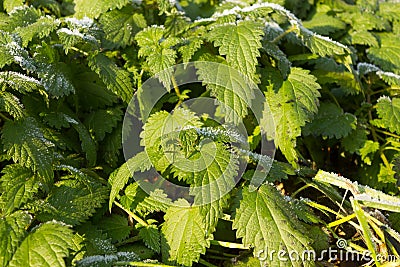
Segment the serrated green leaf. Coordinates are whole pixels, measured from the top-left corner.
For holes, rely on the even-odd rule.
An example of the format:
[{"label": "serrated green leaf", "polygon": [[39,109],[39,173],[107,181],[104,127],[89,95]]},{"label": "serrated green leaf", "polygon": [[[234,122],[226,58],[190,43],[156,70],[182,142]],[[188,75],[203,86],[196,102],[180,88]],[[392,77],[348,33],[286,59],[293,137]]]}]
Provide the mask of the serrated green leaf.
[{"label": "serrated green leaf", "polygon": [[30,92],[36,91],[40,88],[42,87],[41,83],[37,80],[36,79],[17,72],[9,71],[5,71],[7,72],[0,72],[0,83],[5,83],[11,88],[14,90],[24,94]]},{"label": "serrated green leaf", "polygon": [[157,77],[165,86],[168,91],[171,89],[172,81],[171,82],[173,69],[169,69],[175,64],[175,60],[177,56],[176,51],[171,48],[179,42],[179,39],[172,37],[168,38],[164,38],[165,33],[165,29],[162,27],[154,27],[148,27],[143,30],[137,34],[135,38],[140,48],[138,54],[139,57],[145,57],[151,73]]},{"label": "serrated green leaf", "polygon": [[47,180],[52,179],[54,175],[52,167],[53,157],[53,153],[52,149],[54,145],[46,139],[44,137],[42,132],[38,126],[36,121],[31,117],[27,117],[16,122],[8,121],[4,124],[2,131],[2,142],[7,153],[8,157],[12,158],[14,162],[17,162],[23,166],[29,168],[38,173]]},{"label": "serrated green leaf", "polygon": [[143,171],[147,170],[151,167],[151,163],[146,152],[140,152],[133,157],[128,160],[119,168],[112,173],[109,178],[109,183],[111,184],[111,188],[109,204],[109,208],[111,209],[115,198],[128,182],[128,181],[132,176],[134,172],[139,171]]},{"label": "serrated green leaf", "polygon": [[90,111],[95,109],[104,108],[113,104],[118,101],[118,96],[107,89],[106,85],[103,82],[95,72],[89,71],[86,69],[78,69],[74,74],[74,79],[80,82],[74,84],[76,89],[76,93],[80,106],[84,110]]},{"label": "serrated green leaf", "polygon": [[132,228],[128,225],[128,221],[127,217],[115,214],[113,214],[109,217],[105,217],[101,220],[99,224],[99,228],[106,232],[108,236],[112,239],[113,242],[117,242],[121,241],[129,236],[131,229]]},{"label": "serrated green leaf", "polygon": [[303,135],[320,135],[324,137],[340,139],[349,135],[352,131],[356,129],[357,118],[352,114],[344,113],[342,109],[336,105],[332,103],[327,103],[323,102],[325,103],[321,103],[318,113],[312,121],[312,122],[306,125],[303,130]]},{"label": "serrated green leaf", "polygon": [[[33,23],[38,20],[41,16],[41,12],[32,6],[22,5],[18,6],[20,7],[10,10],[9,15],[5,20],[5,22],[0,26],[1,30],[4,30],[10,32],[14,31],[16,28],[20,27],[24,27],[29,25]],[[17,1],[19,0],[15,0],[13,1]],[[14,0],[9,0],[12,1]]]},{"label": "serrated green leaf", "polygon": [[47,222],[34,229],[24,240],[18,248],[9,264],[10,267],[30,266],[57,267],[63,267],[66,265],[63,259],[69,255],[69,248],[72,248],[73,232],[65,225],[55,222]]},{"label": "serrated green leaf", "polygon": [[111,255],[95,255],[83,258],[82,260],[76,262],[76,266],[79,267],[106,267],[113,266],[115,262],[133,262],[141,260],[137,253],[133,252],[128,252],[122,251]]},{"label": "serrated green leaf", "polygon": [[[241,73],[237,70],[223,64],[210,63],[206,62],[199,62],[195,64],[199,78],[202,82],[221,103],[218,103],[227,123],[236,123],[241,122],[242,118],[248,114],[248,108],[251,107],[253,99],[255,98],[255,92],[256,88],[255,83],[251,82],[246,75]],[[209,70],[213,68],[213,72]]]},{"label": "serrated green leaf", "polygon": [[185,39],[183,42],[184,45],[178,48],[179,53],[182,55],[182,59],[184,63],[186,63],[190,61],[190,60],[198,49],[200,48],[203,43],[203,39],[196,37],[192,37]]},{"label": "serrated green leaf", "polygon": [[96,145],[90,134],[88,130],[82,123],[78,122],[77,124],[73,124],[74,129],[78,132],[80,141],[81,141],[81,145],[82,151],[86,153],[86,158],[91,166],[95,165],[97,158],[97,150]]},{"label": "serrated green leaf", "polygon": [[13,36],[11,41],[3,45],[0,45],[1,50],[0,50],[4,55],[5,58],[0,61],[1,65],[9,64],[13,62],[14,62],[19,65],[23,69],[30,72],[35,72],[36,70],[36,63],[31,57],[28,52],[20,46],[19,42],[15,36]]},{"label": "serrated green leaf", "polygon": [[[307,236],[305,227],[297,220],[290,206],[273,186],[269,185],[262,185],[259,189],[251,192],[246,187],[243,191],[243,198],[237,211],[233,224],[233,228],[237,230],[237,238],[243,238],[244,246],[254,246],[254,255],[259,256],[261,251],[266,252],[265,249],[277,251],[283,250],[288,251],[304,251],[312,249],[311,245],[311,239]],[[293,266],[297,267],[310,266],[315,266],[315,262],[304,259],[292,259],[287,256],[286,261],[281,261],[277,258],[266,257],[266,262],[271,265],[276,266]]]},{"label": "serrated green leaf", "polygon": [[367,142],[367,137],[368,131],[365,129],[361,127],[357,127],[356,129],[352,131],[349,135],[342,139],[342,144],[345,150],[349,151],[350,153],[354,153],[360,151],[358,150],[364,147],[366,140]]},{"label": "serrated green leaf", "polygon": [[259,78],[256,73],[256,66],[258,63],[257,59],[260,55],[259,49],[262,47],[261,43],[261,39],[264,34],[261,23],[249,20],[245,21],[241,21],[236,24],[223,24],[215,27],[209,32],[208,39],[213,42],[215,46],[219,47],[219,51],[221,55],[226,55],[226,60],[228,64],[239,71],[242,75],[246,75],[251,78],[254,82],[259,83]]},{"label": "serrated green leaf", "polygon": [[399,134],[400,134],[400,100],[399,98],[395,98],[391,99],[388,97],[383,96],[378,99],[377,107],[376,105],[376,107],[379,119],[378,122],[381,126],[388,129],[392,132]]},{"label": "serrated green leaf", "polygon": [[[379,143],[371,140],[367,140],[362,148],[359,149],[359,153],[360,151],[361,158],[366,164],[370,165],[372,164],[373,154],[377,151],[379,150]],[[371,155],[372,153],[372,157]]]},{"label": "serrated green leaf", "polygon": [[193,173],[193,182],[190,187],[190,195],[194,195],[194,204],[199,206],[200,211],[204,218],[205,227],[210,235],[214,231],[219,218],[222,214],[222,210],[227,203],[228,194],[236,184],[235,180],[238,170],[239,161],[236,155],[229,152],[225,146],[219,143],[205,143],[200,149],[198,158],[195,157],[192,161],[190,158],[187,165],[179,164],[178,167]]},{"label": "serrated green leaf", "polygon": [[107,133],[111,133],[112,131],[117,125],[120,120],[122,120],[123,113],[119,107],[115,108],[101,109],[95,111],[89,114],[85,119],[84,123],[92,134],[94,135],[97,141],[102,141]]},{"label": "serrated green leaf", "polygon": [[4,0],[3,2],[3,6],[7,13],[10,13],[15,7],[19,7],[24,5],[25,0]]},{"label": "serrated green leaf", "polygon": [[104,161],[114,168],[117,167],[117,164],[119,156],[121,151],[122,145],[122,125],[118,124],[116,128],[112,131],[112,133],[107,135],[104,139],[100,148],[101,149]]},{"label": "serrated green leaf", "polygon": [[26,47],[33,38],[37,36],[39,38],[43,38],[49,35],[53,31],[57,28],[60,23],[60,21],[48,16],[44,16],[40,18],[35,22],[27,26],[18,28],[15,30],[21,38],[22,40],[22,47]]},{"label": "serrated green leaf", "polygon": [[168,139],[170,134],[173,134],[177,131],[179,131],[186,127],[192,126],[195,127],[200,127],[201,123],[198,117],[192,112],[186,109],[180,108],[176,108],[172,114],[165,111],[161,111],[153,114],[149,117],[145,125],[144,124],[144,129],[140,134],[141,139],[140,144],[146,148],[146,149],[155,146],[160,146],[162,139]]},{"label": "serrated green leaf", "polygon": [[142,186],[148,186],[140,181],[131,184],[127,186],[125,190],[125,195],[121,199],[121,201],[125,207],[136,211],[140,213],[145,215],[152,212],[158,212],[160,211],[165,212],[170,205],[172,201],[168,197],[161,189],[155,189],[147,193],[142,189]]},{"label": "serrated green leaf", "polygon": [[397,181],[397,179],[395,177],[396,172],[395,171],[393,167],[394,167],[394,164],[389,164],[389,166],[385,166],[385,165],[381,163],[380,166],[380,170],[378,176],[378,181],[381,183],[396,183]]},{"label": "serrated green leaf", "polygon": [[101,1],[93,0],[74,0],[75,6],[75,13],[74,15],[79,18],[87,17],[90,18],[97,18],[102,14],[109,10],[117,8],[119,9],[129,3],[129,1],[127,0],[105,0]]},{"label": "serrated green leaf", "polygon": [[311,121],[318,108],[318,101],[320,85],[316,82],[316,78],[308,73],[309,71],[298,68],[292,68],[291,72],[288,78],[282,85],[278,92],[274,92],[270,87],[266,93],[266,97],[269,108],[264,109],[264,114],[261,123],[267,130],[273,119],[275,130],[275,137],[274,142],[280,149],[290,163],[294,164],[297,159],[297,153],[295,150],[296,142],[296,138],[301,135],[301,129],[307,122]]},{"label": "serrated green leaf", "polygon": [[71,225],[76,225],[88,219],[107,199],[109,191],[106,187],[94,182],[86,181],[85,183],[81,183],[75,180],[66,180],[56,184],[46,200],[42,205],[43,211],[38,214],[37,218],[43,221],[55,219]]},{"label": "serrated green leaf", "polygon": [[188,201],[180,199],[173,204],[176,204],[168,209],[164,217],[165,221],[161,229],[162,235],[161,246],[162,256],[165,261],[169,261],[188,266],[191,266],[193,262],[197,262],[200,258],[200,254],[204,254],[206,250],[206,247],[209,247],[209,242],[206,238],[206,231],[204,227],[203,220],[198,207],[190,207]]},{"label": "serrated green leaf", "polygon": [[290,72],[291,63],[286,56],[286,54],[281,50],[280,50],[278,46],[272,43],[268,43],[268,44],[264,46],[264,48],[265,52],[273,58],[279,69],[281,73],[283,78],[286,79]]},{"label": "serrated green leaf", "polygon": [[6,92],[2,92],[0,95],[0,109],[7,112],[16,119],[20,119],[24,117],[25,113],[23,107],[18,98],[14,95],[10,93]]},{"label": "serrated green leaf", "polygon": [[379,46],[379,44],[375,36],[371,33],[367,31],[356,31],[350,33],[351,38],[351,42],[353,45],[358,44],[371,46],[375,47]]},{"label": "serrated green leaf", "polygon": [[79,26],[72,24],[72,29],[68,28],[62,28],[57,31],[57,35],[58,35],[61,42],[66,53],[69,53],[69,51],[79,44],[81,44],[86,48],[84,49],[89,49],[93,50],[99,47],[99,40],[92,34],[96,35],[95,32],[91,32],[90,28],[86,26],[79,25]]},{"label": "serrated green leaf", "polygon": [[39,185],[39,180],[37,176],[33,174],[31,170],[16,164],[12,165],[7,165],[2,171],[3,176],[0,179],[0,187],[3,192],[0,197],[0,206],[2,211],[6,214],[10,214],[14,209],[18,208],[32,198],[34,194],[38,191]]},{"label": "serrated green leaf", "polygon": [[18,247],[27,233],[25,229],[32,221],[32,217],[26,212],[21,211],[17,211],[5,217],[0,217],[0,248],[1,246],[0,255],[0,266],[6,266]]},{"label": "serrated green leaf", "polygon": [[303,26],[319,34],[328,35],[332,33],[346,29],[346,24],[341,20],[337,18],[324,13],[316,13],[312,18],[311,20],[303,22]]},{"label": "serrated green leaf", "polygon": [[376,66],[372,64],[361,62],[357,64],[357,68],[360,75],[365,75],[370,73],[374,73],[384,81],[390,85],[400,85],[400,75],[398,75],[392,72],[387,72],[383,71]]},{"label": "serrated green leaf", "polygon": [[99,54],[89,57],[89,65],[92,70],[98,74],[103,81],[107,86],[107,88],[128,103],[131,99],[133,95],[133,86],[128,72],[124,70],[119,68],[111,59],[104,55],[99,53]]},{"label": "serrated green leaf", "polygon": [[113,10],[109,12],[103,14],[100,18],[100,22],[103,26],[103,29],[106,34],[107,41],[111,42],[110,43],[110,47],[115,49],[120,47],[124,48],[124,47],[132,44],[134,40],[135,36],[139,31],[147,26],[147,24],[143,14],[136,13],[132,6],[128,6],[118,10]]},{"label": "serrated green leaf", "polygon": [[400,12],[400,4],[396,2],[382,2],[380,3],[379,4],[379,15],[390,20],[398,20],[398,15]]},{"label": "serrated green leaf", "polygon": [[367,50],[367,55],[370,60],[374,63],[378,65],[384,70],[393,72],[400,75],[400,52],[399,54],[400,48],[400,38],[398,35],[385,33],[379,35],[380,43],[380,47],[372,47]]},{"label": "serrated green leaf", "polygon": [[66,96],[72,93],[75,93],[75,89],[73,84],[71,75],[69,67],[67,64],[60,62],[62,63],[48,64],[42,64],[42,67],[38,71],[38,75],[40,79],[41,77],[41,82],[48,93],[52,96],[59,97]]},{"label": "serrated green leaf", "polygon": [[85,236],[84,242],[83,243],[85,247],[85,256],[100,255],[106,255],[113,254],[117,253],[117,249],[112,243],[111,238],[108,238],[107,234],[105,233],[96,226],[91,224],[90,221],[86,223],[78,226],[77,228],[77,232]]},{"label": "serrated green leaf", "polygon": [[139,231],[139,235],[143,240],[146,246],[150,248],[157,253],[160,253],[161,249],[161,236],[157,226],[153,225],[149,225],[149,226],[142,227]]},{"label": "serrated green leaf", "polygon": [[297,33],[299,37],[303,42],[305,46],[306,46],[314,53],[319,55],[323,57],[326,56],[343,56],[351,53],[350,52],[349,48],[338,42],[334,41],[328,37],[317,34],[307,29],[300,25]]}]

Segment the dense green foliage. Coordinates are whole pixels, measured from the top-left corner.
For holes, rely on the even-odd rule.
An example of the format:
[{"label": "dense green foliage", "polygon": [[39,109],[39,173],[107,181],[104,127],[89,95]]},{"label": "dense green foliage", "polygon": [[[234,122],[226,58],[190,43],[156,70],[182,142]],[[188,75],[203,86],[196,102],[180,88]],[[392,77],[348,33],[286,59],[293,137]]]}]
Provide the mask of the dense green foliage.
[{"label": "dense green foliage", "polygon": [[[361,253],[368,248],[373,260],[369,265],[384,266],[377,256],[399,255],[400,206],[398,182],[400,167],[400,3],[373,0],[347,1],[278,0],[270,2],[197,0],[193,1],[65,0],[1,0],[0,5],[0,126],[1,130],[0,157],[0,266],[257,266],[261,250],[318,251],[334,246],[338,238],[346,239],[350,248]],[[152,110],[139,137],[144,150],[126,161],[122,152],[124,114],[133,96],[144,109],[147,94],[141,84],[154,75],[170,91]],[[264,93],[261,102],[265,106],[259,123],[246,104],[261,100],[246,90],[227,91],[211,82],[222,77],[224,83],[240,87],[228,68],[208,69],[198,65],[198,74],[204,84],[177,87],[173,71],[160,72],[177,64],[198,61],[218,62],[242,73]],[[215,124],[213,120],[192,113],[181,103],[199,96],[210,96],[224,103],[234,111],[224,110],[226,122],[243,121],[249,136],[248,140]],[[174,183],[186,186],[194,205],[182,198],[174,199],[159,187],[145,193],[144,184],[132,178],[146,174],[152,168]],[[267,256],[260,264],[270,266],[323,266],[330,259],[281,261]],[[261,154],[260,143],[264,134],[278,148],[274,160]],[[249,178],[255,174],[262,177],[263,183],[255,186]],[[274,120],[274,134],[264,131]],[[241,176],[240,163],[244,160],[248,165]],[[248,141],[248,150],[234,145]],[[268,174],[256,168],[258,164],[270,170]],[[182,161],[190,168],[177,168]],[[178,136],[173,135],[177,128],[183,129]]]}]

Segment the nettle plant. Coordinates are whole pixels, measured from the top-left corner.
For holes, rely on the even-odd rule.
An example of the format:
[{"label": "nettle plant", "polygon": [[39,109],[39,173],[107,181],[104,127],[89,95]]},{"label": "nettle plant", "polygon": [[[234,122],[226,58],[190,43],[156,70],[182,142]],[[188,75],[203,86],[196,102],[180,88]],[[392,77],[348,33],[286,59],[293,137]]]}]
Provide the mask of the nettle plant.
[{"label": "nettle plant", "polygon": [[[399,253],[399,206],[397,180],[400,167],[400,101],[398,97],[400,82],[400,4],[393,2],[367,1],[348,3],[341,1],[279,1],[255,3],[251,1],[132,1],[126,0],[104,1],[3,0],[0,21],[0,121],[1,125],[0,230],[0,266],[259,266],[322,266],[332,259],[324,258],[319,263],[313,259],[261,257],[260,251],[320,251],[334,245],[337,238],[345,238],[353,253],[370,251],[370,265],[384,266],[378,257]],[[237,70],[262,91],[265,109],[259,121],[247,104],[259,101],[253,94],[224,88],[207,82],[178,87],[174,71],[165,71],[177,64],[201,61],[214,62]],[[215,98],[232,109],[245,126],[248,146],[244,149],[238,145],[238,134],[206,116],[198,116],[185,107],[185,100],[200,96]],[[143,151],[125,159],[122,149],[124,115],[132,98],[139,103],[137,120],[144,124],[140,144]],[[189,188],[189,196],[205,205],[192,205],[184,198],[175,198],[160,188],[145,187],[150,169],[174,183]],[[152,90],[141,85],[154,75],[169,91],[152,107],[148,116],[141,116]],[[237,77],[223,68],[219,70],[199,68],[199,76],[210,81],[223,77],[223,82],[234,86]],[[207,162],[205,169],[176,169],[179,160]],[[260,145],[264,138],[274,143],[277,150],[274,160],[263,154]],[[179,135],[164,131],[171,123],[180,127]],[[251,183],[255,175],[264,182],[255,185]],[[274,126],[273,134],[263,131],[271,126],[271,120]],[[343,174],[355,182],[330,172]],[[168,148],[179,157],[175,160]],[[247,163],[245,169],[241,169],[241,162]],[[208,189],[198,191],[198,185]]]}]

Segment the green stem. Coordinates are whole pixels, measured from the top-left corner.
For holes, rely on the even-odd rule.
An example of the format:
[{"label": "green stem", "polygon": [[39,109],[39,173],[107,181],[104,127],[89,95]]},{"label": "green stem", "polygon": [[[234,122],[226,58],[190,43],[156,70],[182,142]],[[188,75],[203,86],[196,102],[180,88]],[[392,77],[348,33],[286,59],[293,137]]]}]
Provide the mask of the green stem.
[{"label": "green stem", "polygon": [[184,99],[184,95],[183,97],[180,92],[179,87],[174,76],[172,74],[171,79],[172,83],[174,88],[174,90],[178,98],[178,103],[176,105],[177,108],[183,101]]},{"label": "green stem", "polygon": [[294,29],[295,31],[297,27],[293,25],[292,26],[282,33],[272,40],[271,43],[275,44],[288,34],[294,31]]},{"label": "green stem", "polygon": [[83,55],[88,57],[89,55],[90,54],[82,50],[75,47],[70,47],[69,49],[73,50],[82,54],[83,54]]},{"label": "green stem", "polygon": [[400,148],[389,146],[387,147],[386,147],[382,150],[394,150],[400,152]]},{"label": "green stem", "polygon": [[250,249],[242,244],[229,242],[224,241],[212,240],[209,242],[213,245],[216,245],[228,248],[243,249]]},{"label": "green stem", "polygon": [[123,210],[129,215],[136,221],[140,224],[144,226],[150,226],[145,221],[129,210],[125,209],[121,204],[116,201],[114,201],[114,204]]},{"label": "green stem", "polygon": [[217,266],[210,263],[200,258],[199,261],[199,263],[205,266],[210,267],[217,267]]},{"label": "green stem", "polygon": [[376,132],[379,132],[384,134],[387,135],[400,139],[400,136],[389,132],[378,129],[375,129]]},{"label": "green stem", "polygon": [[121,262],[116,262],[112,264],[115,266],[125,266],[127,265],[139,267],[177,267],[175,266],[162,264],[160,263],[156,263],[138,262],[131,262],[119,261]]},{"label": "green stem", "polygon": [[313,187],[312,186],[311,184],[307,184],[303,186],[294,192],[291,196],[291,198],[295,198],[297,195],[298,194],[302,191],[309,187]]},{"label": "green stem", "polygon": [[[341,219],[346,218],[343,215],[325,206],[311,201],[307,201],[306,204],[307,204],[311,207],[315,208],[322,211],[323,210],[333,214],[337,217]],[[347,222],[352,225],[354,228],[359,229],[360,229],[360,226],[351,220]]]},{"label": "green stem", "polygon": [[326,92],[333,100],[338,107],[341,108],[341,107],[338,101],[334,95],[333,95],[329,89],[323,91]]}]

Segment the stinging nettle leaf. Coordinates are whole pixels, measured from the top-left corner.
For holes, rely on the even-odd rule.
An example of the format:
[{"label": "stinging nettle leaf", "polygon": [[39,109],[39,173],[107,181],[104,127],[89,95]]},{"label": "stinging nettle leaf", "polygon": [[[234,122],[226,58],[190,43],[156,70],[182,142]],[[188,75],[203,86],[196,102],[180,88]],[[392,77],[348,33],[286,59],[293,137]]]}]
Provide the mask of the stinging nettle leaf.
[{"label": "stinging nettle leaf", "polygon": [[111,133],[112,131],[117,125],[120,120],[122,120],[123,113],[119,107],[115,108],[101,109],[95,111],[89,114],[86,118],[84,123],[92,134],[93,134],[98,141],[102,141],[107,133]]},{"label": "stinging nettle leaf", "polygon": [[262,25],[254,21],[247,20],[245,21],[241,21],[236,24],[226,24],[218,25],[212,28],[208,35],[208,39],[213,42],[215,46],[219,47],[219,51],[221,55],[226,55],[226,60],[228,64],[238,70],[242,75],[246,75],[251,78],[254,82],[259,83],[259,78],[256,72],[256,66],[258,63],[257,59],[260,55],[259,49],[262,47],[261,40],[264,33],[262,29]]},{"label": "stinging nettle leaf", "polygon": [[128,221],[127,217],[115,214],[113,214],[109,217],[105,217],[101,220],[99,224],[99,228],[106,232],[108,236],[112,239],[113,242],[117,242],[121,241],[125,239],[129,236],[131,229],[132,228],[128,225]]},{"label": "stinging nettle leaf", "polygon": [[198,262],[200,255],[205,253],[207,247],[209,247],[209,242],[206,238],[206,230],[203,223],[203,218],[198,207],[191,207],[187,201],[183,199],[178,199],[167,211],[164,217],[165,222],[164,222],[161,230],[162,234],[161,246],[162,256],[165,261],[175,262],[187,266],[191,266],[193,262]]},{"label": "stinging nettle leaf", "polygon": [[102,80],[106,84],[107,88],[117,95],[122,98],[122,100],[128,103],[131,99],[133,95],[133,87],[130,76],[128,72],[118,67],[111,59],[106,56],[99,53],[89,58],[89,65],[92,70],[97,73]]},{"label": "stinging nettle leaf", "polygon": [[32,219],[31,215],[26,212],[21,211],[17,211],[9,215],[0,217],[0,248],[1,246],[0,255],[0,266],[8,266],[7,264],[24,238],[27,234],[25,228],[31,223]]},{"label": "stinging nettle leaf", "polygon": [[171,89],[173,71],[171,67],[175,64],[175,60],[177,56],[176,51],[172,47],[176,45],[179,41],[179,39],[174,37],[164,38],[165,32],[164,27],[160,26],[153,26],[146,28],[137,34],[135,38],[140,48],[138,53],[139,57],[145,57],[148,65],[152,74],[159,78],[159,79],[165,86],[168,91]]},{"label": "stinging nettle leaf", "polygon": [[399,42],[400,44],[400,38],[398,35],[386,33],[379,34],[380,47],[372,47],[367,50],[367,55],[370,60],[374,63],[378,65],[384,70],[393,72],[400,75],[400,52],[399,54],[400,47]]},{"label": "stinging nettle leaf", "polygon": [[40,225],[30,232],[28,236],[23,240],[21,244],[17,249],[12,259],[9,264],[10,267],[31,266],[56,267],[62,267],[66,266],[64,259],[69,255],[69,249],[73,247],[72,241],[73,237],[73,232],[67,226],[57,222],[51,221]]},{"label": "stinging nettle leaf", "polygon": [[[274,186],[265,184],[257,190],[250,192],[248,188],[243,189],[243,198],[240,202],[239,208],[236,212],[235,218],[233,224],[233,228],[237,230],[237,237],[242,238],[244,246],[250,246],[254,247],[254,256],[267,255],[273,250],[278,251],[282,250],[289,251],[302,251],[312,250],[310,237],[306,236],[307,231],[302,223],[298,220],[293,212],[289,203],[280,194]],[[267,264],[273,266],[292,266],[296,267],[311,266],[315,266],[314,259],[309,259],[300,257],[296,258],[285,257],[286,261],[281,261],[276,258],[266,257]]]},{"label": "stinging nettle leaf", "polygon": [[87,17],[90,18],[97,18],[103,13],[104,13],[109,10],[116,8],[120,9],[124,6],[129,3],[129,0],[104,0],[100,1],[94,0],[74,0],[75,6],[75,13],[74,15],[79,18]]},{"label": "stinging nettle leaf", "polygon": [[4,0],[2,4],[3,4],[4,9],[9,13],[12,11],[13,11],[14,8],[23,6],[25,1],[26,0]]},{"label": "stinging nettle leaf", "polygon": [[111,209],[115,198],[128,182],[128,180],[133,176],[133,172],[140,171],[144,171],[150,169],[152,165],[150,161],[146,152],[140,152],[133,157],[128,160],[119,168],[112,173],[109,178],[109,182],[111,185],[111,190],[110,194],[109,207],[111,211]]},{"label": "stinging nettle leaf", "polygon": [[0,187],[3,192],[0,196],[0,205],[1,209],[5,214],[9,214],[15,209],[20,207],[25,203],[30,200],[33,196],[38,190],[39,186],[39,180],[37,176],[29,169],[17,164],[7,165],[2,171],[3,176],[0,179]]},{"label": "stinging nettle leaf", "polygon": [[75,93],[75,89],[73,84],[71,75],[69,67],[64,63],[56,63],[54,64],[42,64],[38,70],[38,75],[41,79],[41,83],[49,94],[53,96],[58,97],[66,96],[72,93]]},{"label": "stinging nettle leaf", "polygon": [[59,220],[71,225],[76,225],[81,223],[86,220],[105,202],[109,192],[106,186],[94,182],[86,181],[84,184],[75,180],[64,180],[64,181],[57,183],[50,193],[47,199],[42,205],[43,211],[37,215],[38,220],[45,221],[55,219]]},{"label": "stinging nettle leaf", "polygon": [[320,93],[319,94],[320,85],[316,82],[316,78],[307,71],[299,68],[292,68],[288,79],[284,81],[280,89],[276,93],[272,87],[265,93],[268,105],[265,109],[261,124],[264,125],[265,129],[269,129],[268,125],[274,122],[275,132],[275,137],[274,141],[276,145],[282,151],[286,158],[290,163],[294,164],[297,159],[297,153],[295,150],[296,142],[296,138],[301,135],[301,129],[306,123],[311,121],[318,109]]},{"label": "stinging nettle leaf", "polygon": [[81,145],[82,151],[86,153],[86,158],[91,166],[95,165],[97,158],[97,150],[96,145],[89,132],[87,128],[81,123],[77,121],[79,123],[73,123],[72,125],[77,132],[78,132],[80,141],[81,141]]},{"label": "stinging nettle leaf", "polygon": [[351,53],[349,48],[338,42],[334,41],[328,37],[317,34],[307,29],[300,25],[297,33],[299,37],[303,42],[312,52],[321,56],[343,56]]},{"label": "stinging nettle leaf", "polygon": [[[224,115],[227,124],[232,122],[236,124],[242,121],[242,118],[248,114],[248,108],[252,107],[252,102],[255,98],[258,89],[255,83],[250,80],[249,79],[246,73],[244,74],[235,69],[224,64],[218,64],[210,62],[197,62],[195,64],[199,78],[206,87],[211,91],[211,95],[217,98],[219,107]],[[213,72],[209,70],[213,68]]]},{"label": "stinging nettle leaf", "polygon": [[161,237],[160,232],[157,227],[158,226],[152,225],[148,225],[150,226],[146,226],[139,229],[139,235],[143,240],[143,241],[147,247],[153,250],[157,253],[160,253],[161,249]]},{"label": "stinging nettle leaf", "polygon": [[39,90],[42,86],[41,82],[32,77],[30,77],[20,73],[11,71],[6,71],[4,72],[0,72],[0,83],[5,83],[12,89],[21,93],[26,93],[35,91]]},{"label": "stinging nettle leaf", "polygon": [[0,109],[5,111],[7,112],[16,119],[20,119],[24,117],[25,115],[24,107],[23,106],[20,102],[18,98],[12,94],[7,92],[2,92],[0,95]]},{"label": "stinging nettle leaf", "polygon": [[109,12],[103,14],[100,18],[100,22],[103,26],[104,31],[106,34],[107,41],[111,42],[108,46],[112,48],[117,48],[121,47],[123,48],[133,43],[135,36],[139,31],[147,26],[147,24],[143,14],[136,13],[132,6],[128,6],[118,10],[113,10]]},{"label": "stinging nettle leaf", "polygon": [[356,129],[357,118],[352,114],[348,113],[344,113],[342,109],[336,105],[332,103],[327,103],[323,102],[320,107],[318,113],[315,117],[312,122],[306,125],[303,130],[303,134],[308,135],[320,135],[324,137],[340,139],[349,135],[352,131]]},{"label": "stinging nettle leaf", "polygon": [[20,27],[15,30],[18,33],[22,40],[22,47],[24,47],[28,46],[29,42],[31,42],[33,38],[37,37],[42,38],[46,37],[59,26],[60,22],[60,21],[53,18],[49,16],[44,16],[42,17],[41,17],[35,22],[34,23],[24,27]]},{"label": "stinging nettle leaf", "polygon": [[8,157],[12,158],[16,162],[20,163],[21,165],[31,169],[47,180],[52,179],[54,175],[52,166],[53,160],[53,148],[54,146],[51,142],[44,138],[43,134],[36,121],[31,116],[16,122],[8,121],[4,124],[2,131],[2,142],[7,153]]},{"label": "stinging nettle leaf", "polygon": [[380,126],[388,129],[392,132],[399,134],[400,134],[400,100],[399,98],[395,98],[391,99],[389,97],[383,96],[378,99],[377,107],[376,105],[376,107],[379,119],[378,118],[378,122]]}]

